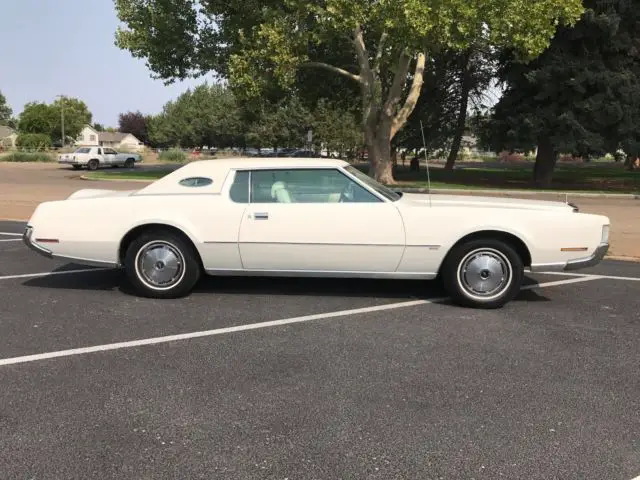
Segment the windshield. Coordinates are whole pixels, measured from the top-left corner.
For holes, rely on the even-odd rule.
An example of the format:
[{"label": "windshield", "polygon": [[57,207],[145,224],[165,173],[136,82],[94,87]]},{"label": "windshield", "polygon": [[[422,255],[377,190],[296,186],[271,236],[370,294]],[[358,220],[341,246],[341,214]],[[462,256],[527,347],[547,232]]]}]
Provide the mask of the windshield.
[{"label": "windshield", "polygon": [[373,189],[381,195],[392,201],[396,201],[401,198],[401,194],[392,190],[376,181],[353,166],[350,165],[346,167],[345,166],[345,170]]}]

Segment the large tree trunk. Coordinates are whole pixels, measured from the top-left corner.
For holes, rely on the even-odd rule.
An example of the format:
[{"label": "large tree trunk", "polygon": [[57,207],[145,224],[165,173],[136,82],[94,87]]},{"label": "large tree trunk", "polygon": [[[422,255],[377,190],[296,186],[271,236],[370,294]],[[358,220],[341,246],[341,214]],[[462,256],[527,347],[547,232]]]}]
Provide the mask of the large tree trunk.
[{"label": "large tree trunk", "polygon": [[389,135],[390,129],[389,125],[382,123],[377,130],[370,135],[367,144],[367,149],[369,157],[370,166],[369,175],[384,184],[390,185],[395,183],[393,175],[393,165],[391,159],[391,152]]},{"label": "large tree trunk", "polygon": [[554,170],[558,157],[558,153],[555,149],[551,141],[548,137],[540,137],[538,144],[538,149],[534,169],[534,181],[538,186],[547,188],[551,186]]},{"label": "large tree trunk", "polygon": [[366,145],[370,160],[370,172],[377,181],[393,185],[392,162],[390,154],[390,143],[399,130],[403,128],[414,109],[422,88],[426,58],[425,54],[421,52],[415,56],[416,63],[410,88],[404,102],[401,102],[413,55],[409,50],[401,53],[391,86],[384,98],[380,71],[385,50],[385,44],[388,34],[384,31],[379,40],[376,53],[372,61],[365,45],[363,31],[359,25],[353,31],[352,39],[359,66],[359,74],[355,74],[341,68],[321,62],[307,62],[306,66],[322,68],[344,76],[359,83],[361,87],[363,112],[363,127]]},{"label": "large tree trunk", "polygon": [[445,170],[453,170],[454,165],[459,153],[466,125],[468,104],[470,92],[472,86],[471,63],[471,58],[472,52],[468,51],[464,58],[464,63],[462,67],[461,86],[461,95],[455,133],[452,146],[445,166]]}]

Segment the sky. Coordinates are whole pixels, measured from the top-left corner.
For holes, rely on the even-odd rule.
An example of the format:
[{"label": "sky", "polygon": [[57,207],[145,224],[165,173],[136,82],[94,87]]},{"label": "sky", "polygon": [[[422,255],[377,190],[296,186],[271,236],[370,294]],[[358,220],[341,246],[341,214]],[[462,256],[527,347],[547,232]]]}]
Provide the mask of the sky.
[{"label": "sky", "polygon": [[161,80],[153,80],[144,59],[134,59],[130,53],[115,46],[115,32],[119,24],[113,0],[0,0],[2,4],[2,20],[0,24],[0,43],[2,50],[0,57],[0,89],[17,117],[25,103],[32,101],[52,102],[58,94],[82,99],[93,114],[92,122],[117,127],[119,113],[139,110],[146,114],[158,113],[164,104],[186,90],[207,80],[212,83],[211,77],[203,77],[165,86]]}]

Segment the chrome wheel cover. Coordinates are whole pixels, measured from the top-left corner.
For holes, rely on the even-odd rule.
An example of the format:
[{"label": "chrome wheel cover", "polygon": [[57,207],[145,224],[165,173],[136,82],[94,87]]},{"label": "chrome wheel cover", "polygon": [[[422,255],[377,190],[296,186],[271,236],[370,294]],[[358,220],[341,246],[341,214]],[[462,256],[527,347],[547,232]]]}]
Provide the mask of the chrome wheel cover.
[{"label": "chrome wheel cover", "polygon": [[487,301],[493,300],[501,295],[508,289],[512,282],[513,278],[513,273],[511,264],[507,257],[501,252],[497,250],[489,248],[480,248],[470,252],[463,258],[459,264],[457,275],[458,282],[460,286],[464,291],[466,295],[478,300]]},{"label": "chrome wheel cover", "polygon": [[155,290],[166,290],[170,289],[180,282],[183,278],[185,273],[185,262],[184,257],[179,249],[174,245],[166,241],[153,241],[144,245],[138,252],[136,256],[135,263],[136,273],[139,279],[147,286]]}]

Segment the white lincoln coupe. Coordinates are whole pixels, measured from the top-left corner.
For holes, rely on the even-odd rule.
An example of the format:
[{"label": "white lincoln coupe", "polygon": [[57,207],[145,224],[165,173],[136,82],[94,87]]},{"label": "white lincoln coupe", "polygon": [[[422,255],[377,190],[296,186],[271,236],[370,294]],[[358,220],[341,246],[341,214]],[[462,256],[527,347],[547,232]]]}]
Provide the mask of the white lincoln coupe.
[{"label": "white lincoln coupe", "polygon": [[123,267],[129,280],[139,295],[157,298],[174,298],[187,295],[203,274],[414,279],[428,280],[440,277],[452,298],[460,305],[483,308],[497,308],[514,299],[521,287],[525,271],[559,271],[579,269],[597,264],[607,253],[610,220],[604,216],[579,213],[577,207],[566,203],[500,198],[399,193],[382,185],[344,161],[303,158],[236,158],[192,162],[141,189],[129,192],[88,189],[79,190],[65,200],[40,203],[29,221],[24,234],[24,242],[39,254],[91,265]]}]

